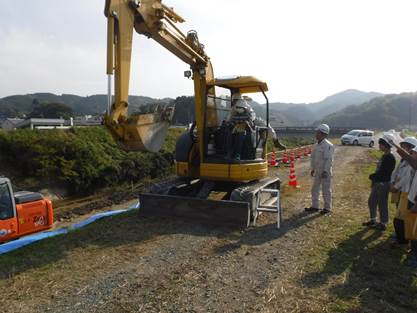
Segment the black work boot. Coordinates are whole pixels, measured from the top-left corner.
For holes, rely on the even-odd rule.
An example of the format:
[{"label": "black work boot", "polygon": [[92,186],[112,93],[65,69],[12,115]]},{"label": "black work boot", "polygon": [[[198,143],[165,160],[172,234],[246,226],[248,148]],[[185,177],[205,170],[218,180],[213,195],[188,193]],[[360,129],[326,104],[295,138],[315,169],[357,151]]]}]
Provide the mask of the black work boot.
[{"label": "black work boot", "polygon": [[328,209],[325,208],[321,210],[320,213],[321,215],[325,215],[330,213],[331,211]]},{"label": "black work boot", "polygon": [[361,224],[364,226],[370,227],[372,228],[376,226],[377,224],[375,220],[370,220]]},{"label": "black work boot", "polygon": [[317,212],[320,210],[318,208],[308,207],[307,207],[303,209],[307,212]]}]

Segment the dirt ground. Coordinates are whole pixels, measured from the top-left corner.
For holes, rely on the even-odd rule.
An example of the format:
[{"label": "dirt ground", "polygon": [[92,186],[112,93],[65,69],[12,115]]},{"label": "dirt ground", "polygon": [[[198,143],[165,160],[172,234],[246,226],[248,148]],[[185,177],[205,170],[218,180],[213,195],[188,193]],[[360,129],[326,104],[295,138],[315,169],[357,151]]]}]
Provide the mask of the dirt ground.
[{"label": "dirt ground", "polygon": [[297,162],[297,177],[301,187],[294,189],[286,186],[289,169],[273,169],[272,173],[283,178],[282,204],[284,212],[282,229],[276,230],[273,215],[261,215],[257,225],[242,232],[197,225],[177,220],[140,219],[132,212],[100,221],[82,230],[41,242],[0,257],[0,302],[4,312],[206,312],[417,312],[417,282],[412,270],[404,266],[405,250],[391,248],[389,239],[392,229],[383,233],[363,228],[360,223],[368,218],[367,201],[369,186],[364,173],[372,161],[366,147],[340,147],[336,149],[334,180],[334,212],[329,216],[303,213],[303,208],[309,205],[311,180],[308,176],[308,159]]}]

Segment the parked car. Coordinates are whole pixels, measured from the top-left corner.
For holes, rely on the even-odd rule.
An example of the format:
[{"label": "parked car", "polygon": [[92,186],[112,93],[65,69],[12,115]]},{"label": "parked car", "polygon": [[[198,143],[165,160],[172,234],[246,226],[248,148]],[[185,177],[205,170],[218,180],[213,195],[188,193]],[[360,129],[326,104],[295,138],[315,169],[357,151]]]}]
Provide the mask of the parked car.
[{"label": "parked car", "polygon": [[341,137],[341,141],[342,145],[366,145],[372,148],[375,142],[374,137],[374,133],[373,131],[365,130],[351,130],[351,131]]}]

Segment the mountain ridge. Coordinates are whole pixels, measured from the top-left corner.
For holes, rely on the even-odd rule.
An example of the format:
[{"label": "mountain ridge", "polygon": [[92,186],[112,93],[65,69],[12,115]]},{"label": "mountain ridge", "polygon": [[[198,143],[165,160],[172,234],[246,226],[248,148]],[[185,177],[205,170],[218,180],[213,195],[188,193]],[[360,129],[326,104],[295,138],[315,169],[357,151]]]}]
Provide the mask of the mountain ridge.
[{"label": "mountain ridge", "polygon": [[[314,122],[319,120],[330,113],[334,113],[339,110],[353,104],[358,105],[383,94],[372,92],[365,92],[354,89],[348,89],[343,91],[329,96],[318,102],[310,103],[286,103],[274,102],[270,103],[270,120],[272,125],[277,126],[295,126],[310,125]],[[70,107],[73,111],[75,115],[102,115],[107,107],[107,95],[101,94],[86,96],[81,96],[73,94],[63,94],[59,95],[51,93],[43,92],[23,95],[12,95],[0,99],[0,118],[27,116],[33,110],[36,103],[43,102],[51,102],[62,103]],[[179,123],[187,123],[186,119],[194,119],[193,96],[181,96],[174,99],[169,98],[155,99],[150,97],[133,95],[129,97],[129,113],[139,111],[142,106],[157,103],[165,103],[174,101],[177,105],[178,113],[175,120]],[[262,105],[255,102],[251,103],[258,115],[264,115]]]}]

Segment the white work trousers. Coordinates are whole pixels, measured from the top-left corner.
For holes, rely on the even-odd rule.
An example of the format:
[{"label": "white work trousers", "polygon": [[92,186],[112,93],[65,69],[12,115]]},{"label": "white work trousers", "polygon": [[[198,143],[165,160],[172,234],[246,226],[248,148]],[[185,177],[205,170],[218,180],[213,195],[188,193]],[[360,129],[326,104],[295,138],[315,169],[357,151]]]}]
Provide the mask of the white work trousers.
[{"label": "white work trousers", "polygon": [[332,206],[332,199],[331,180],[331,176],[325,177],[327,178],[323,178],[317,173],[314,177],[313,184],[311,189],[312,203],[312,207],[318,209],[320,208],[320,203],[319,199],[320,193],[320,186],[322,189],[322,194],[324,201],[324,209],[331,210]]}]

